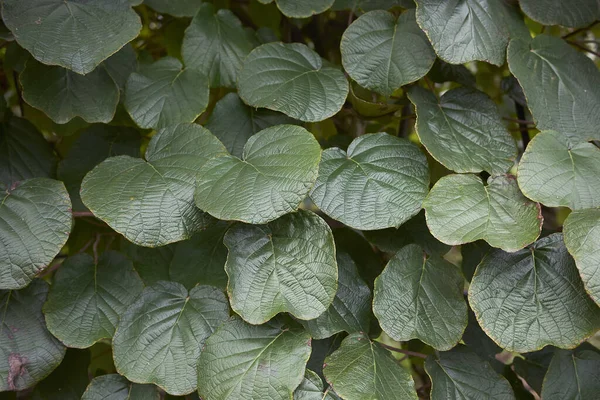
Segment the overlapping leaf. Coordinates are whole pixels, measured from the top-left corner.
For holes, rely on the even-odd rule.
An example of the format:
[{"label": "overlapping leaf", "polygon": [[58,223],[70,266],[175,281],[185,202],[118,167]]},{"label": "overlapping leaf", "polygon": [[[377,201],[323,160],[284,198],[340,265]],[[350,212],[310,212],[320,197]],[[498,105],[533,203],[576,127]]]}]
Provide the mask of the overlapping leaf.
[{"label": "overlapping leaf", "polygon": [[109,374],[96,377],[91,381],[81,399],[82,400],[160,400],[160,394],[156,387],[152,385],[141,385],[130,382],[125,378],[117,374]]},{"label": "overlapping leaf", "polygon": [[523,12],[532,19],[544,25],[561,25],[569,27],[583,27],[593,22],[600,17],[600,4],[595,0],[573,0],[566,2],[559,0],[520,0],[519,2]]},{"label": "overlapping leaf", "polygon": [[144,0],[144,3],[159,13],[164,13],[179,17],[194,17],[198,11],[202,6],[204,0]]},{"label": "overlapping leaf", "polygon": [[288,17],[295,18],[307,18],[313,15],[322,13],[329,9],[333,4],[335,0],[275,0],[278,7],[282,13]]},{"label": "overlapping leaf", "polygon": [[323,382],[319,376],[314,372],[308,369],[307,368],[304,378],[302,382],[295,391],[293,396],[294,400],[334,400],[339,399],[329,392],[326,394],[324,394],[323,389]]},{"label": "overlapping leaf", "polygon": [[543,388],[541,394],[544,400],[585,399],[592,399],[596,397],[600,390],[600,354],[597,349],[590,346],[582,346],[574,351],[556,350],[551,362],[544,380]]}]

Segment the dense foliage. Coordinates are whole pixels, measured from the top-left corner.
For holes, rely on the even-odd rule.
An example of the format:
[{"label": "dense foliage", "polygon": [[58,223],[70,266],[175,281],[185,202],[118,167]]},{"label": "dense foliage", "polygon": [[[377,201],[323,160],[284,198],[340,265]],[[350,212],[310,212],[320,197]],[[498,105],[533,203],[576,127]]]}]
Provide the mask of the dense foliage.
[{"label": "dense foliage", "polygon": [[0,397],[10,399],[88,399],[318,400],[491,399],[597,400],[600,396],[600,58],[600,2],[588,0],[143,0],[1,0],[0,56],[0,205]]}]

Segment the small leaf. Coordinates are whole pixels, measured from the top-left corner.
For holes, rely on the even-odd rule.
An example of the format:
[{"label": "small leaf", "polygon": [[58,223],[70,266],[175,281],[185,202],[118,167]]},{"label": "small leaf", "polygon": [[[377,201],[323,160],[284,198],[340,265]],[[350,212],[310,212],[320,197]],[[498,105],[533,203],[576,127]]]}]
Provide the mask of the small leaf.
[{"label": "small leaf", "polygon": [[478,266],[469,289],[469,302],[483,330],[501,347],[510,351],[525,352],[538,350],[547,345],[569,348],[577,345],[600,328],[600,310],[586,294],[573,259],[568,253],[561,234],[553,234],[539,240],[529,248],[513,253],[508,253],[498,250],[489,253]]},{"label": "small leaf", "polygon": [[429,182],[429,174],[426,158],[417,146],[406,140],[383,133],[361,135],[353,141],[346,152],[338,148],[331,148],[324,151],[319,168],[319,175],[310,195],[315,204],[330,217],[356,229],[373,230],[399,226],[418,213],[428,190]]},{"label": "small leaf", "polygon": [[189,238],[194,233],[206,227],[210,217],[196,208],[193,202],[193,193],[196,174],[210,158],[226,153],[224,146],[206,129],[198,125],[184,123],[160,130],[151,140],[146,151],[146,161],[128,156],[120,156],[108,158],[86,175],[81,186],[81,200],[95,215],[132,242],[142,246],[155,247]]},{"label": "small leaf", "polygon": [[460,345],[450,351],[437,353],[428,357],[425,364],[425,369],[432,382],[431,400],[483,399],[496,400],[514,400],[515,396],[511,387],[507,380],[493,370],[489,363],[483,360],[464,346]]},{"label": "small leaf", "polygon": [[332,6],[335,0],[275,0],[278,7],[285,16],[292,18],[307,18],[324,12]]},{"label": "small leaf", "polygon": [[58,367],[47,377],[36,385],[30,398],[34,400],[80,400],[84,392],[89,381],[88,370],[91,360],[91,353],[89,350],[67,349],[65,356]]},{"label": "small leaf", "polygon": [[345,338],[339,349],[325,359],[324,372],[327,381],[342,398],[356,400],[373,400],[377,399],[394,400],[418,399],[414,387],[414,382],[410,373],[397,363],[396,359],[386,350],[361,333],[354,333]]},{"label": "small leaf", "polygon": [[129,75],[138,69],[137,55],[132,46],[128,44],[103,62],[102,65],[122,92],[124,89]]},{"label": "small leaf", "polygon": [[235,225],[225,234],[224,242],[229,251],[225,268],[229,277],[228,290],[232,309],[246,321],[253,324],[262,324],[281,312],[288,312],[300,319],[307,320],[316,318],[326,311],[331,304],[336,292],[338,275],[333,236],[327,223],[310,211],[301,210],[295,213],[288,214],[266,225],[261,226],[240,224]]},{"label": "small leaf", "polygon": [[314,136],[302,127],[290,125],[280,125],[265,129],[250,138],[244,147],[242,159],[226,154],[212,159],[199,169],[195,198],[196,205],[216,218],[224,220],[233,220],[256,224],[264,224],[297,209],[314,183],[318,172],[318,165],[321,155],[321,149]]},{"label": "small leaf", "polygon": [[419,87],[414,87],[409,92],[409,98],[415,106],[417,115],[416,130],[421,142],[435,159],[450,170],[461,173],[486,171],[493,175],[506,173],[513,165],[517,154],[516,143],[506,128],[499,114],[496,104],[485,94],[477,90],[463,87],[448,91],[438,100],[434,94]]},{"label": "small leaf", "polygon": [[144,4],[150,7],[159,13],[163,14],[168,14],[177,17],[194,17],[203,4],[203,0],[144,0]]},{"label": "small leaf", "polygon": [[457,267],[440,257],[434,256],[428,257],[418,245],[409,244],[393,256],[382,273],[375,281],[373,304],[373,311],[384,331],[396,341],[407,341],[416,338],[439,350],[449,350],[458,343],[467,325],[467,308],[463,295],[464,280]]},{"label": "small leaf", "polygon": [[67,241],[72,226],[71,204],[66,190],[62,182],[46,178],[34,178],[25,181],[15,189],[3,195],[0,201],[0,289],[18,289],[27,286],[35,276],[49,265]]},{"label": "small leaf", "polygon": [[91,381],[81,399],[82,400],[160,400],[160,394],[156,387],[152,385],[143,385],[130,382],[125,378],[117,374],[109,374],[96,377]]},{"label": "small leaf", "polygon": [[583,142],[554,131],[545,131],[536,135],[529,144],[520,161],[517,175],[519,185],[524,195],[549,207],[565,206],[575,210],[580,209],[600,207],[600,149],[591,143]]},{"label": "small leaf", "polygon": [[600,4],[595,0],[573,0],[566,2],[559,0],[520,0],[519,3],[524,13],[533,20],[543,25],[562,25],[568,27],[579,28],[590,24],[600,17]]},{"label": "small leaf", "polygon": [[125,106],[132,119],[142,128],[150,128],[159,129],[182,122],[192,122],[206,109],[209,98],[208,80],[199,70],[187,67],[183,68],[179,60],[171,57],[165,57],[131,74],[128,79],[125,90]]},{"label": "small leaf", "polygon": [[114,252],[102,253],[96,265],[93,257],[87,254],[77,254],[65,260],[54,277],[54,281],[43,309],[49,330],[68,347],[83,348],[89,347],[101,339],[112,338],[119,318],[142,290],[143,284],[130,261],[121,254]]},{"label": "small leaf", "polygon": [[344,68],[355,81],[362,86],[389,97],[394,91],[405,85],[416,81],[425,76],[432,66],[435,59],[435,54],[427,38],[416,23],[414,11],[410,10],[401,14],[398,18],[386,11],[374,11],[364,14],[351,24],[342,36],[341,47],[342,61]]},{"label": "small leaf", "polygon": [[206,342],[198,363],[198,385],[200,397],[207,400],[244,399],[259,399],[282,400],[291,399],[293,391],[300,385],[311,350],[311,339],[307,333],[299,329],[286,327],[276,320],[263,325],[255,326],[247,324],[238,318],[232,318],[221,326]]},{"label": "small leaf", "polygon": [[426,211],[427,224],[433,236],[444,243],[452,245],[467,243],[482,239],[495,247],[499,247],[507,251],[516,251],[535,241],[540,234],[542,221],[540,206],[524,197],[519,190],[515,178],[509,174],[489,178],[486,185],[476,175],[466,174],[464,175],[449,175],[442,178],[435,184],[423,205]]},{"label": "small leaf", "polygon": [[551,346],[547,346],[539,351],[522,354],[523,358],[515,357],[513,363],[514,371],[527,382],[528,385],[539,394],[542,392],[542,384],[548,368],[555,352],[555,348]]},{"label": "small leaf", "polygon": [[19,45],[29,51],[36,59],[45,64],[62,66],[80,74],[89,74],[104,60],[113,54],[138,35],[142,27],[140,18],[132,8],[129,0],[76,1],[54,0],[33,0],[25,2],[21,0],[4,0],[2,8],[2,17],[5,24],[12,32]]},{"label": "small leaf", "polygon": [[462,269],[464,275],[466,279],[470,282],[472,278],[477,266],[492,248],[488,243],[482,240],[477,241],[461,245]]},{"label": "small leaf", "polygon": [[303,44],[295,43],[269,43],[258,47],[251,52],[245,60],[238,78],[238,85],[239,95],[245,103],[253,107],[262,107],[281,112],[293,118],[308,122],[316,122],[324,120],[337,113],[342,107],[348,94],[349,86],[344,74],[338,69],[324,65],[322,60],[318,54]]},{"label": "small leaf", "polygon": [[42,280],[35,279],[25,288],[18,291],[10,290],[0,290],[0,304],[2,304],[2,318],[0,326],[2,330],[0,337],[0,391],[18,391],[30,388],[50,374],[61,362],[65,354],[65,347],[47,331],[42,312],[42,306],[46,298],[48,290],[48,284]]},{"label": "small leaf", "polygon": [[163,280],[167,281],[171,280],[169,275],[170,263],[173,257],[177,244],[173,244],[152,248],[138,246],[122,238],[121,249],[133,263],[135,269],[138,273],[146,286],[150,286],[159,281]]},{"label": "small leaf", "polygon": [[323,392],[323,383],[320,377],[314,372],[308,369],[307,369],[305,373],[304,378],[302,382],[295,391],[293,397],[294,400],[335,400],[340,398],[335,397],[328,391],[325,395]]},{"label": "small leaf", "polygon": [[544,380],[543,388],[541,393],[543,400],[586,399],[595,399],[600,391],[600,354],[596,348],[591,347],[582,346],[574,351],[556,350],[551,362]]},{"label": "small leaf", "polygon": [[179,283],[162,281],[144,289],[141,294],[122,316],[113,340],[114,360],[117,371],[133,382],[142,383],[153,383],[173,395],[189,394],[197,389],[196,379],[198,359],[204,342],[229,315],[227,300],[221,291],[209,286],[196,286],[189,292]]}]

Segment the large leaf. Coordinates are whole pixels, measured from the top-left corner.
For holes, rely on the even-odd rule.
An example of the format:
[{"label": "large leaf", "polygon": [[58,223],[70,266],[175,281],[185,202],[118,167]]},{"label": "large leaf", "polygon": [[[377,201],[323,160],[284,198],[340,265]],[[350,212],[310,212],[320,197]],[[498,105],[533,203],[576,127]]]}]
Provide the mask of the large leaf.
[{"label": "large leaf", "polygon": [[15,183],[28,179],[38,177],[54,177],[57,163],[57,158],[49,144],[40,132],[27,120],[15,117],[13,117],[8,121],[0,126],[0,189],[10,188]]},{"label": "large leaf", "polygon": [[256,324],[264,323],[280,312],[288,312],[300,319],[307,320],[316,318],[328,309],[332,302],[336,292],[338,275],[333,236],[327,223],[310,211],[301,210],[295,213],[288,214],[266,225],[261,226],[240,224],[234,225],[225,235],[224,242],[229,251],[225,268],[229,278],[228,289],[232,309],[249,323]]},{"label": "large leaf", "polygon": [[600,17],[600,3],[596,0],[571,0],[567,2],[560,0],[520,0],[519,2],[522,9],[527,16],[543,25],[561,25],[569,27],[583,27],[593,22]]},{"label": "large leaf", "polygon": [[188,67],[184,68],[179,60],[171,57],[165,57],[150,65],[145,66],[138,71],[131,74],[128,79],[125,90],[125,106],[132,119],[141,127],[158,129],[182,122],[193,122],[205,109],[208,103],[209,97],[208,79],[199,70]]},{"label": "large leaf", "polygon": [[307,333],[296,328],[284,326],[281,322],[275,320],[263,325],[255,326],[247,324],[238,318],[233,318],[221,326],[206,342],[198,363],[198,386],[200,396],[206,400],[222,400],[253,399],[286,400],[292,398],[292,393],[302,381],[306,365],[311,352],[311,339]]},{"label": "large leaf", "polygon": [[460,345],[451,351],[438,353],[427,358],[425,365],[426,372],[430,376],[432,383],[431,400],[460,400],[464,399],[493,400],[514,400],[515,396],[508,381],[502,376],[495,372],[488,362],[484,361],[464,346]]},{"label": "large leaf", "polygon": [[83,348],[89,347],[101,339],[112,338],[119,318],[125,310],[142,291],[143,285],[131,262],[124,256],[115,252],[106,252],[101,255],[96,263],[93,257],[84,253],[74,255],[65,261],[55,275],[54,281],[43,309],[49,330],[68,347]]},{"label": "large leaf", "polygon": [[290,125],[280,125],[265,129],[250,138],[244,147],[242,159],[226,154],[208,161],[199,171],[195,198],[196,206],[219,219],[239,221],[256,224],[264,224],[285,214],[296,210],[314,183],[318,172],[318,164],[321,157],[321,149],[314,136],[302,127]]},{"label": "large leaf", "polygon": [[553,400],[576,399],[587,400],[596,398],[600,392],[600,354],[596,348],[590,349],[583,346],[573,351],[556,350],[551,362],[544,380],[543,388],[541,393],[543,400]]},{"label": "large leaf", "polygon": [[8,290],[0,290],[0,303],[2,307],[2,313],[0,343],[0,391],[12,391],[21,390],[31,387],[51,373],[61,362],[65,353],[65,347],[47,331],[42,312],[42,306],[46,298],[49,284],[36,278],[28,287],[18,291]]},{"label": "large leaf", "polygon": [[584,54],[575,50],[562,39],[542,34],[529,41],[521,40],[512,40],[508,48],[508,62],[510,70],[518,80],[524,91],[530,109],[539,129],[546,130],[555,130],[569,136],[575,136],[584,140],[600,139],[598,127],[600,123],[600,73],[592,61]]},{"label": "large leaf", "polygon": [[125,378],[117,374],[109,374],[96,377],[91,381],[80,400],[160,400],[160,394],[156,387],[152,385],[141,385],[130,382]]},{"label": "large leaf", "polygon": [[351,143],[346,152],[338,148],[331,148],[324,151],[319,168],[319,175],[310,195],[315,204],[329,216],[353,228],[365,230],[373,230],[399,226],[418,213],[429,188],[429,173],[426,158],[417,146],[406,140],[383,133],[361,135]]},{"label": "large leaf", "polygon": [[583,142],[554,131],[545,131],[536,135],[529,144],[519,163],[518,174],[518,183],[523,193],[529,198],[550,207],[564,206],[575,210],[589,208],[600,207],[600,149],[591,143]]},{"label": "large leaf", "polygon": [[73,211],[86,211],[80,197],[80,186],[85,175],[106,158],[119,155],[128,155],[134,157],[139,157],[140,153],[141,139],[140,134],[134,128],[107,126],[109,125],[93,125],[81,133],[59,165],[57,173],[59,179],[63,181],[70,195],[73,205]]},{"label": "large leaf", "polygon": [[208,216],[195,207],[193,200],[194,185],[196,175],[203,165],[211,158],[218,155],[227,154],[223,145],[203,127],[193,124],[179,124],[161,130],[151,139],[146,152],[146,161],[128,156],[109,157],[86,175],[82,183],[81,192],[81,200],[95,215],[129,240],[141,246],[155,247],[189,238],[192,234],[206,226]]},{"label": "large leaf", "polygon": [[337,252],[338,278],[338,288],[332,303],[330,307],[322,314],[314,320],[303,321],[301,322],[314,339],[323,339],[331,336],[339,332],[346,332],[350,333],[359,332],[367,332],[369,328],[371,309],[371,292],[369,288],[359,275],[356,265],[350,256],[347,253]]},{"label": "large leaf", "polygon": [[442,178],[435,184],[423,205],[426,211],[427,224],[433,236],[444,243],[452,245],[467,243],[482,239],[491,245],[509,251],[516,251],[535,241],[541,230],[542,219],[540,206],[524,197],[519,190],[515,177],[508,175],[502,175],[488,178],[487,185],[476,175],[466,174],[464,175],[449,175]]},{"label": "large leaf", "polygon": [[[30,105],[42,111],[56,123],[64,124],[76,117],[80,117],[84,120],[91,123],[96,122],[108,123],[113,119],[119,99],[119,88],[109,74],[106,69],[100,67],[85,75],[80,75],[68,69],[56,66],[48,66],[29,58],[23,71],[20,75],[20,81],[23,87],[23,99]],[[40,79],[41,75],[45,79]]]},{"label": "large leaf", "polygon": [[416,17],[419,24],[429,38],[438,56],[445,61],[454,64],[461,64],[475,60],[486,61],[499,66],[504,63],[506,46],[508,42],[508,30],[504,21],[500,1],[494,0],[450,0],[442,2],[438,0],[416,0],[417,6]]},{"label": "large leaf", "polygon": [[565,221],[564,226],[564,240],[568,250],[575,260],[585,287],[587,291],[594,301],[600,305],[600,209],[587,209],[572,212]]},{"label": "large leaf", "polygon": [[382,273],[375,281],[373,304],[373,311],[384,331],[394,340],[405,341],[416,338],[439,350],[449,350],[458,343],[467,325],[467,307],[463,295],[464,280],[458,268],[439,256],[427,256],[418,245],[409,244],[398,252],[389,262]]},{"label": "large leaf", "polygon": [[72,226],[71,204],[66,190],[62,182],[46,178],[34,178],[25,181],[15,189],[2,195],[0,202],[0,289],[17,289],[27,286],[38,272],[46,268],[65,244],[68,238]]},{"label": "large leaf", "polygon": [[208,129],[221,141],[232,155],[239,158],[242,157],[244,147],[249,138],[256,133],[264,129],[277,125],[290,124],[294,124],[295,120],[283,114],[273,111],[265,109],[258,109],[245,105],[236,93],[229,93],[216,103],[212,113],[205,126]]},{"label": "large leaf", "polygon": [[210,79],[210,87],[235,87],[238,73],[241,67],[243,59],[250,53],[254,46],[252,39],[239,20],[230,10],[221,9],[216,12],[211,4],[204,3],[186,30],[182,46],[182,54],[186,67],[197,69]]},{"label": "large leaf", "polygon": [[275,0],[278,7],[282,13],[288,17],[295,18],[307,18],[313,15],[322,13],[329,9],[333,4],[335,0]]},{"label": "large leaf", "polygon": [[411,374],[397,363],[396,359],[386,350],[361,333],[354,333],[345,338],[339,349],[325,359],[324,372],[327,381],[342,398],[356,400],[396,400],[417,399],[417,395],[414,389],[414,383]]},{"label": "large leaf", "polygon": [[388,96],[402,86],[420,79],[429,71],[435,60],[435,54],[426,36],[416,23],[414,10],[403,13],[397,18],[387,11],[372,11],[361,16],[343,33],[341,44],[342,64],[352,79],[362,86]]},{"label": "large leaf", "polygon": [[172,15],[176,17],[193,17],[202,6],[204,0],[144,0],[144,4],[152,8],[159,13],[164,13]]},{"label": "large leaf", "polygon": [[489,253],[478,266],[469,289],[469,302],[483,330],[500,346],[510,351],[523,352],[538,350],[547,345],[570,348],[577,345],[600,328],[600,310],[586,294],[574,261],[567,251],[561,234],[553,234],[539,240],[529,248],[513,253],[508,253],[498,250]]},{"label": "large leaf", "polygon": [[137,36],[142,27],[139,16],[132,10],[129,0],[107,0],[97,1],[75,0],[4,0],[2,7],[2,17],[5,24],[12,32],[18,43],[44,64],[57,65],[70,69],[79,74],[87,74],[103,61]]},{"label": "large leaf", "polygon": [[222,292],[210,286],[196,286],[189,292],[179,283],[162,281],[144,289],[138,298],[122,316],[113,340],[114,361],[117,371],[135,383],[154,383],[171,395],[181,395],[190,393],[197,389],[197,367],[200,351],[205,341],[229,315],[227,300]]},{"label": "large leaf", "polygon": [[262,107],[281,112],[293,118],[310,122],[325,120],[340,111],[348,94],[349,86],[344,74],[338,69],[323,65],[323,61],[318,54],[303,44],[295,43],[270,43],[260,46],[251,52],[245,60],[239,75],[238,84],[239,96],[249,105],[255,107]]},{"label": "large leaf", "polygon": [[416,130],[420,140],[434,158],[447,168],[456,172],[477,172],[486,171],[493,175],[503,174],[513,166],[517,153],[516,143],[506,128],[498,112],[496,104],[485,94],[474,89],[463,87],[447,91],[439,100],[434,94],[419,87],[415,87],[409,91],[409,97],[415,106],[417,115]]}]

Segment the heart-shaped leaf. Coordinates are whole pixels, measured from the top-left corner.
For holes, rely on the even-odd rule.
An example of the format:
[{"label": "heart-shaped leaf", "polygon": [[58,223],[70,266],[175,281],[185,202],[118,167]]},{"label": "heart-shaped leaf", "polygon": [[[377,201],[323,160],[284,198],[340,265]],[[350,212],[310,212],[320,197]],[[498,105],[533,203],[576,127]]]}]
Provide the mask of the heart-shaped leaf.
[{"label": "heart-shaped leaf", "polygon": [[539,240],[529,248],[513,253],[508,253],[498,250],[489,253],[478,266],[469,289],[469,303],[483,329],[499,346],[510,351],[525,352],[538,350],[547,345],[569,348],[577,345],[600,328],[600,310],[586,294],[574,261],[567,251],[561,234],[553,234]]},{"label": "heart-shaped leaf", "polygon": [[27,286],[35,276],[39,272],[47,267],[65,244],[68,238],[72,226],[71,204],[66,190],[62,182],[46,178],[34,178],[25,181],[15,189],[3,194],[0,201],[0,289],[18,289]]},{"label": "heart-shaped leaf", "polygon": [[596,398],[600,390],[600,354],[597,349],[591,346],[589,349],[584,346],[573,351],[556,350],[551,362],[544,380],[543,388],[541,393],[543,400],[586,399],[591,399]]},{"label": "heart-shaped leaf", "polygon": [[159,13],[163,13],[178,17],[194,17],[204,3],[203,0],[144,0],[144,4],[150,7]]},{"label": "heart-shaped leaf", "polygon": [[373,311],[384,331],[393,339],[399,341],[406,341],[416,338],[439,350],[448,350],[455,346],[461,338],[467,325],[467,308],[463,295],[464,280],[458,268],[439,256],[427,256],[418,245],[409,244],[398,252],[389,262],[382,273],[375,281],[373,304]]},{"label": "heart-shaped leaf", "polygon": [[246,104],[255,107],[262,107],[281,112],[291,117],[302,121],[313,122],[325,120],[340,111],[348,94],[349,86],[344,74],[338,69],[328,66],[324,66],[322,60],[318,54],[303,44],[295,43],[269,43],[258,47],[251,52],[245,60],[239,75],[238,82],[239,94]]},{"label": "heart-shaped leaf", "polygon": [[93,257],[84,253],[74,255],[65,261],[54,276],[54,281],[43,309],[49,330],[68,347],[83,348],[89,347],[101,339],[112,338],[119,318],[125,310],[141,292],[144,286],[140,278],[133,268],[132,262],[118,252],[106,252],[101,255],[96,263]]},{"label": "heart-shaped leaf", "polygon": [[331,148],[324,151],[319,168],[319,175],[310,195],[315,204],[329,216],[355,229],[372,230],[399,226],[418,213],[429,188],[429,173],[426,158],[417,146],[406,140],[383,133],[361,135],[351,143],[346,152],[338,148]]},{"label": "heart-shaped leaf", "polygon": [[344,68],[355,81],[362,86],[388,96],[402,86],[422,78],[431,68],[435,59],[435,54],[426,36],[416,23],[414,10],[410,10],[403,13],[397,18],[389,12],[380,10],[364,14],[351,24],[342,37],[341,46],[342,61]]},{"label": "heart-shaped leaf", "polygon": [[580,209],[600,207],[600,149],[591,143],[583,142],[554,131],[545,131],[536,135],[529,144],[519,163],[518,174],[518,184],[523,193],[529,198],[550,207],[564,206],[575,210]]},{"label": "heart-shaped leaf", "polygon": [[301,210],[295,213],[288,214],[266,225],[261,226],[240,224],[235,225],[225,234],[224,242],[229,251],[225,268],[229,278],[228,289],[232,309],[246,321],[253,324],[264,323],[280,312],[288,312],[300,319],[307,320],[316,318],[328,309],[332,302],[336,292],[338,275],[333,236],[327,223],[310,211]]},{"label": "heart-shaped leaf", "polygon": [[509,251],[516,251],[535,241],[541,232],[542,217],[539,204],[530,201],[522,195],[513,176],[505,175],[490,177],[486,186],[478,176],[470,174],[463,175],[449,175],[442,178],[435,184],[423,205],[426,211],[427,224],[434,237],[446,244],[454,245],[467,243],[482,239],[491,245]]},{"label": "heart-shaped leaf", "polygon": [[234,220],[256,224],[263,224],[273,220],[287,213],[295,211],[306,196],[313,185],[317,176],[321,150],[320,146],[312,134],[302,127],[290,125],[280,125],[265,129],[250,138],[244,148],[242,159],[226,154],[208,161],[199,171],[195,198],[196,206],[217,218],[224,220]]},{"label": "heart-shaped leaf", "polygon": [[61,66],[74,71],[79,74],[88,74],[104,60],[113,54],[138,35],[142,27],[140,18],[131,7],[130,0],[111,0],[93,1],[71,0],[33,0],[29,1],[13,0],[5,0],[2,5],[2,18],[7,27],[11,30],[17,42],[42,63]]},{"label": "heart-shaped leaf", "polygon": [[197,389],[198,359],[204,342],[229,315],[227,301],[221,290],[208,286],[196,286],[189,292],[179,283],[162,281],[144,289],[135,302],[131,304],[121,318],[113,339],[114,360],[117,371],[133,382],[142,383],[152,383],[162,388],[168,393],[174,395],[188,394]]},{"label": "heart-shaped leaf", "polygon": [[233,318],[222,325],[206,342],[198,363],[198,386],[200,396],[206,400],[253,399],[287,400],[292,398],[292,394],[303,378],[305,367],[311,352],[311,338],[305,331],[296,328],[283,326],[279,321],[275,320],[263,325],[255,326],[247,324],[238,318]]},{"label": "heart-shaped leaf", "polygon": [[193,200],[195,177],[202,166],[212,157],[227,154],[223,145],[209,132],[203,127],[193,124],[180,124],[160,130],[151,140],[146,151],[146,161],[128,156],[109,157],[86,175],[81,186],[81,200],[95,215],[129,240],[141,246],[155,247],[189,238],[192,234],[206,226],[209,220],[207,215],[195,207]]},{"label": "heart-shaped leaf", "polygon": [[332,6],[335,0],[275,0],[280,11],[286,16],[292,18],[307,18],[324,12]]},{"label": "heart-shaped leaf", "polygon": [[409,93],[409,98],[415,106],[417,115],[416,130],[420,140],[434,158],[447,168],[456,172],[477,172],[486,171],[493,175],[505,173],[513,166],[517,153],[516,143],[506,128],[498,112],[496,104],[485,94],[474,89],[462,87],[448,91],[439,99],[432,93],[419,87],[413,87]]},{"label": "heart-shaped leaf", "polygon": [[143,385],[130,382],[125,378],[117,374],[109,374],[96,377],[91,381],[80,400],[160,400],[160,394],[156,387],[152,385]]},{"label": "heart-shaped leaf", "polygon": [[595,0],[573,0],[566,2],[559,0],[520,0],[519,2],[523,12],[532,19],[544,25],[561,25],[574,28],[583,27],[592,23],[600,17],[600,4]]}]

